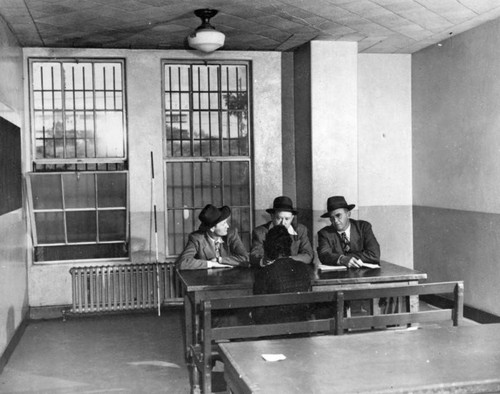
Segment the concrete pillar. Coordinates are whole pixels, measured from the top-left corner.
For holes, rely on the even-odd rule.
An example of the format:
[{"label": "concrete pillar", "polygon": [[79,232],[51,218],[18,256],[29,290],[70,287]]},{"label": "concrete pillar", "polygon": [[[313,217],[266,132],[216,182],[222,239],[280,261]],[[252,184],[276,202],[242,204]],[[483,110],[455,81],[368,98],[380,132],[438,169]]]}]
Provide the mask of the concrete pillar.
[{"label": "concrete pillar", "polygon": [[307,208],[302,214],[301,222],[309,226],[315,248],[317,231],[327,224],[329,220],[321,219],[320,215],[326,211],[326,199],[333,195],[344,195],[349,202],[357,202],[358,190],[357,86],[357,43],[347,42],[313,41],[296,52],[295,66],[296,70],[296,142],[297,198],[299,208]]}]

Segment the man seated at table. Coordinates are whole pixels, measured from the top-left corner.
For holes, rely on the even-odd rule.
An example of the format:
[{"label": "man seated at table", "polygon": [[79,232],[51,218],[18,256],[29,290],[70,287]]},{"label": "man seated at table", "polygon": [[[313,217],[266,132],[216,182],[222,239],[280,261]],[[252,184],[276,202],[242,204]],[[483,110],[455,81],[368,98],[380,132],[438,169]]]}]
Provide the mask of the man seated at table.
[{"label": "man seated at table", "polygon": [[199,269],[216,268],[236,266],[242,266],[246,267],[249,265],[248,254],[235,228],[231,228],[228,222],[231,214],[231,209],[227,206],[218,208],[208,203],[199,214],[199,219],[201,222],[199,229],[189,235],[188,241],[183,251],[176,260],[176,267],[182,270],[187,269]]},{"label": "man seated at table", "polygon": [[327,199],[327,212],[320,217],[330,219],[331,225],[325,227],[318,232],[318,246],[317,250],[319,259],[322,264],[329,265],[343,265],[349,268],[360,268],[363,263],[380,264],[380,246],[373,233],[371,224],[367,221],[350,219],[351,211],[355,206],[354,204],[348,204],[343,196],[334,196]]},{"label": "man seated at table", "polygon": [[314,255],[312,247],[307,234],[307,228],[301,224],[293,224],[293,221],[298,212],[293,206],[292,200],[286,196],[281,196],[274,199],[273,208],[265,210],[271,215],[271,220],[265,224],[257,227],[253,230],[252,237],[252,245],[250,255],[250,263],[254,266],[265,266],[267,258],[263,245],[269,231],[274,227],[280,225],[284,226],[287,230],[292,241],[290,258],[294,260],[307,264],[311,263]]},{"label": "man seated at table", "polygon": [[[292,240],[286,227],[281,225],[277,225],[270,229],[264,241],[264,251],[266,258],[266,265],[255,272],[254,290],[254,294],[269,294],[299,292],[311,291],[311,279],[312,271],[311,266],[302,263],[290,257],[291,252]],[[289,305],[285,306],[278,306],[259,308],[252,312],[254,322],[261,324],[268,324],[280,322],[302,321],[307,320],[309,313],[309,307],[306,305]]]}]

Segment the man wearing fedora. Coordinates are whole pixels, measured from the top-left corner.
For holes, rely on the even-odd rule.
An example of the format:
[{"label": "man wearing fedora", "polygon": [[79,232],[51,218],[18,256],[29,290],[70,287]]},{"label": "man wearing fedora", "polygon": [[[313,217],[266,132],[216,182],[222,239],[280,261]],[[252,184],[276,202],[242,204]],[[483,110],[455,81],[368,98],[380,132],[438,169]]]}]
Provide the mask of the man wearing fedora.
[{"label": "man wearing fedora", "polygon": [[227,206],[218,208],[208,203],[199,214],[199,219],[201,222],[199,229],[189,235],[188,241],[183,251],[176,260],[176,267],[182,270],[189,269],[197,269],[218,268],[232,266],[249,266],[248,253],[241,240],[236,229],[230,228],[228,221],[231,214],[231,209]]},{"label": "man wearing fedora", "polygon": [[334,196],[327,199],[327,212],[320,217],[330,219],[331,225],[325,227],[318,232],[318,256],[321,263],[327,265],[343,265],[349,268],[357,268],[361,267],[363,263],[380,264],[380,246],[373,233],[371,223],[364,221],[351,219],[351,210],[356,206],[353,204],[348,204],[343,196]]},{"label": "man wearing fedora", "polygon": [[293,224],[293,219],[298,212],[293,206],[292,200],[286,196],[281,196],[274,199],[272,208],[266,210],[271,216],[271,220],[265,224],[257,227],[253,230],[252,237],[252,245],[250,255],[250,262],[252,266],[264,266],[268,263],[264,251],[264,241],[270,229],[278,225],[282,225],[286,228],[292,239],[291,252],[290,257],[294,260],[309,264],[312,262],[314,254],[307,232],[307,228],[301,224]]}]

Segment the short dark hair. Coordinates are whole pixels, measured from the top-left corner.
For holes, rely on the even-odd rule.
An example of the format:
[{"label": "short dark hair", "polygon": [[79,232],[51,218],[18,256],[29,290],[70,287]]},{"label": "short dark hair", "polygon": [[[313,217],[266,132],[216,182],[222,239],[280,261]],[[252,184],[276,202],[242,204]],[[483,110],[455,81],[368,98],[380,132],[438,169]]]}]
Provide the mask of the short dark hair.
[{"label": "short dark hair", "polygon": [[264,249],[265,254],[267,258],[273,260],[281,256],[290,256],[291,252],[292,239],[286,227],[282,225],[278,225],[270,229],[263,243]]}]

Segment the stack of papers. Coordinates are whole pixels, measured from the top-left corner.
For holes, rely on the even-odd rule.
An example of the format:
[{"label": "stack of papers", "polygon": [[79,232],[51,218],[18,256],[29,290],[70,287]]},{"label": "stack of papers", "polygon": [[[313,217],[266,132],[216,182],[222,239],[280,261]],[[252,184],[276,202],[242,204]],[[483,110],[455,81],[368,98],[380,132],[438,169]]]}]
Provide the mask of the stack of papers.
[{"label": "stack of papers", "polygon": [[347,270],[347,267],[340,265],[335,265],[333,266],[329,265],[319,264],[318,269],[323,272],[332,271],[343,271]]},{"label": "stack of papers", "polygon": [[[347,267],[346,267],[342,265],[337,265],[331,266],[329,265],[319,264],[318,269],[323,272],[334,271],[342,271],[347,270]],[[358,262],[361,266],[361,268],[378,269],[380,268],[380,266],[376,264],[366,263],[358,259]]]}]

